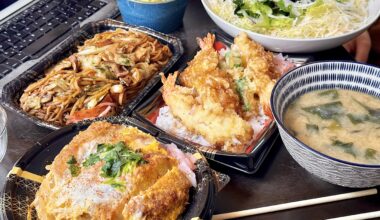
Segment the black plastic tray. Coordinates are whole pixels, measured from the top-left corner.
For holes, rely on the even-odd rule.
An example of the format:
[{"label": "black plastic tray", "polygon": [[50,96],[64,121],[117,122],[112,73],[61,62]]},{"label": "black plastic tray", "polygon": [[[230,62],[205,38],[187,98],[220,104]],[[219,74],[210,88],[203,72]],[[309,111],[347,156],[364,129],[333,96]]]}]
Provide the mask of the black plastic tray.
[{"label": "black plastic tray", "polygon": [[127,24],[117,21],[109,19],[86,24],[82,28],[75,30],[75,32],[62,42],[59,47],[49,52],[47,56],[37,64],[32,67],[27,71],[4,86],[2,94],[2,103],[8,108],[16,112],[23,117],[41,126],[53,129],[61,128],[53,123],[46,122],[34,116],[28,114],[21,109],[19,105],[19,99],[28,85],[39,80],[45,76],[45,70],[75,52],[76,52],[77,46],[82,44],[86,40],[92,38],[95,34],[119,28],[141,32],[149,35],[157,39],[162,43],[169,46],[173,55],[169,62],[148,81],[143,89],[128,103],[124,106],[120,114],[125,116],[129,115],[136,106],[160,81],[159,72],[167,73],[170,69],[178,60],[182,55],[184,51],[180,39],[169,35],[163,34],[147,28]]},{"label": "black plastic tray", "polygon": [[[51,163],[64,146],[70,142],[74,136],[88,127],[91,121],[84,121],[71,125],[67,126],[51,133],[31,147],[16,163],[13,169],[7,177],[5,187],[4,187],[0,206],[3,207],[5,217],[10,220],[15,219],[25,219],[28,211],[28,205],[34,200],[35,194],[39,187],[40,183],[26,178],[22,177],[26,172],[41,176],[46,175],[48,171],[44,168]],[[190,199],[185,211],[182,215],[181,219],[190,219],[194,217],[198,217],[202,219],[210,219],[213,211],[214,201],[216,193],[219,189],[229,182],[229,177],[223,174],[216,175],[209,167],[206,160],[203,156],[196,164],[197,167],[195,171],[197,180],[197,187],[190,190]],[[112,123],[123,124],[136,127],[145,132],[152,133],[144,124],[132,118],[124,117],[111,117],[107,119],[101,118],[95,120],[106,120]],[[177,145],[180,150],[194,154],[198,151],[194,147],[183,145]],[[162,143],[171,143],[171,141],[160,137],[155,138]],[[35,213],[31,213],[33,214],[35,218]]]},{"label": "black plastic tray", "polygon": [[[200,146],[167,133],[153,124],[147,117],[153,111],[160,107],[163,102],[162,97],[162,93],[158,90],[144,101],[140,103],[132,113],[132,117],[146,124],[151,129],[156,131],[161,137],[179,144],[192,146],[196,147],[209,159],[225,166],[250,174],[257,172],[272,147],[278,138],[278,132],[274,120],[272,122],[261,136],[251,151],[247,153],[234,153],[212,149],[208,147]],[[216,41],[219,41],[228,46],[232,44],[233,40],[234,39],[216,30],[212,30],[216,37]],[[301,65],[311,59],[311,57],[300,55],[286,56],[298,66]],[[184,69],[187,64],[180,66],[180,70]],[[191,58],[195,56],[196,51]],[[161,82],[159,86],[163,86]]]}]

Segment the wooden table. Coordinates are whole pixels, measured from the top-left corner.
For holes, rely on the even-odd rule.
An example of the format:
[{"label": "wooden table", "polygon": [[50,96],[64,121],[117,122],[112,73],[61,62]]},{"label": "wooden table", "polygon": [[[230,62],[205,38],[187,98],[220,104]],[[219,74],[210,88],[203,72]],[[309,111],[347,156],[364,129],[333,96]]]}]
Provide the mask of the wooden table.
[{"label": "wooden table", "polygon": [[[282,144],[277,144],[272,150],[264,163],[258,173],[251,175],[246,175],[230,169],[214,165],[213,168],[221,172],[228,174],[231,178],[230,182],[217,196],[215,206],[215,213],[222,213],[260,207],[301,200],[355,191],[356,190],[337,186],[325,182],[310,174],[296,163],[290,156]],[[293,220],[300,219],[321,219],[349,215],[366,212],[375,211],[380,209],[380,199],[377,195],[369,197],[345,201],[286,211],[255,216],[255,219],[289,219]],[[3,185],[7,174],[13,165],[22,154],[37,141],[49,133],[49,129],[41,128],[13,113],[8,111],[8,121],[7,125],[9,142],[6,156],[0,164],[0,188]],[[190,0],[190,2],[185,15],[183,27],[173,34],[182,39],[186,53],[179,62],[186,62],[197,47],[195,38],[201,36],[208,31],[217,28],[216,26],[208,16],[198,0]],[[337,48],[332,50],[312,55],[316,60],[343,59],[351,59],[346,52],[341,48]]]}]

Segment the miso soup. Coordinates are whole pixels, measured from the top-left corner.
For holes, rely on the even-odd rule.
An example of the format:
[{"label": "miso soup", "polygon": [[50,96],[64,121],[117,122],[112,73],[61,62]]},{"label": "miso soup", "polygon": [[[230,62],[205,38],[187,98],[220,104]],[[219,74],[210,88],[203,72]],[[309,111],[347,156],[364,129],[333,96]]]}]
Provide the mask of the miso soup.
[{"label": "miso soup", "polygon": [[291,103],[285,113],[285,125],[295,137],[307,145],[324,154],[343,160],[357,163],[374,164],[380,164],[380,99],[363,93],[347,90],[320,90],[304,94]]}]

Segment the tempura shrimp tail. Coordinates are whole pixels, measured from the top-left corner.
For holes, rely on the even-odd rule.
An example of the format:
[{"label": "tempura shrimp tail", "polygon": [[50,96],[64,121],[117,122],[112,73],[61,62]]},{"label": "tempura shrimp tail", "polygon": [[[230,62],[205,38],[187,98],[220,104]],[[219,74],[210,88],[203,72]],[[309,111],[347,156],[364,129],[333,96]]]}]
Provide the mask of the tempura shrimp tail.
[{"label": "tempura shrimp tail", "polygon": [[260,102],[261,105],[263,109],[264,114],[272,119],[273,119],[273,116],[270,105],[270,99],[273,88],[275,84],[275,80],[274,82],[273,80],[269,82],[261,93]]},{"label": "tempura shrimp tail", "polygon": [[197,38],[198,45],[199,45],[202,50],[212,49],[215,47],[213,47],[215,40],[215,35],[213,34],[208,33],[207,36],[202,39],[203,38]]},{"label": "tempura shrimp tail", "polygon": [[215,39],[215,35],[211,34],[209,34],[204,38],[202,39],[198,38],[198,44],[200,45],[201,49],[195,56],[192,61],[189,62],[187,67],[181,75],[180,78],[181,78],[181,82],[183,81],[188,84],[186,81],[199,76],[200,75],[205,74],[214,70],[218,67],[219,58],[218,55],[217,51],[213,47]]},{"label": "tempura shrimp tail", "polygon": [[163,86],[163,98],[165,102],[169,107],[172,114],[184,124],[186,128],[198,135],[202,135],[206,140],[217,148],[225,150],[230,148],[232,145],[239,146],[247,146],[251,141],[253,134],[253,130],[247,121],[243,120],[236,112],[215,111],[210,109],[206,109],[202,100],[198,97],[198,93],[194,89],[180,86],[175,84],[178,73],[178,71],[172,75],[170,75],[166,78],[162,76]]}]

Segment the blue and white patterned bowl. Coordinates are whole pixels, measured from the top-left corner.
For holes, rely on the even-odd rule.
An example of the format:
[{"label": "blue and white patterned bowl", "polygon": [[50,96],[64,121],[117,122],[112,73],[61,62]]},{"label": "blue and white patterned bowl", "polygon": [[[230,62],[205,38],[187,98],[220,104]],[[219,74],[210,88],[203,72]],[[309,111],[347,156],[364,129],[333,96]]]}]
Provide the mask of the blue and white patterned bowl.
[{"label": "blue and white patterned bowl", "polygon": [[300,165],[313,174],[328,182],[343,186],[356,188],[369,187],[380,185],[380,165],[370,165],[353,163],[334,158],[317,151],[301,142],[293,136],[283,124],[283,120],[287,107],[298,97],[311,91],[336,88],[359,91],[380,98],[380,68],[363,64],[351,62],[318,62],[299,67],[291,71],[278,80],[272,92],[271,101],[271,106],[280,134],[285,146],[291,155]]}]

